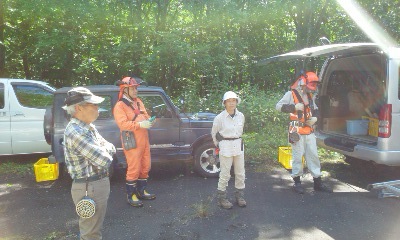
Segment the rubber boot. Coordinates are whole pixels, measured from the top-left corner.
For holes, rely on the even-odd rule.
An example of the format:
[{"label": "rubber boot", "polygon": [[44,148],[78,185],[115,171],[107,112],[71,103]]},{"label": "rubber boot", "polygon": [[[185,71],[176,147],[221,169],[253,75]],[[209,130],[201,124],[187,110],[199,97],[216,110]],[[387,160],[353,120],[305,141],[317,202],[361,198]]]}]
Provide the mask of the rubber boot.
[{"label": "rubber boot", "polygon": [[128,203],[132,206],[135,207],[142,207],[143,205],[142,201],[139,200],[137,196],[137,181],[128,181],[126,183],[127,199]]},{"label": "rubber boot", "polygon": [[294,191],[299,194],[304,194],[305,191],[301,184],[300,177],[301,176],[298,176],[293,178],[295,183],[294,182],[293,189]]},{"label": "rubber boot", "polygon": [[334,191],[331,188],[322,183],[321,177],[316,178],[312,179],[314,180],[314,190],[316,191],[332,193]]},{"label": "rubber boot", "polygon": [[152,200],[156,198],[155,194],[151,194],[146,191],[147,183],[147,179],[138,179],[137,184],[138,182],[138,188],[137,186],[138,192],[138,198],[144,200]]},{"label": "rubber boot", "polygon": [[218,196],[218,206],[219,206],[225,209],[231,209],[233,206],[231,202],[229,202],[228,198],[227,200],[227,196],[226,191],[222,191],[218,190],[217,194]]},{"label": "rubber boot", "polygon": [[236,201],[239,207],[246,207],[246,202],[244,198],[244,189],[236,189],[235,193]]}]

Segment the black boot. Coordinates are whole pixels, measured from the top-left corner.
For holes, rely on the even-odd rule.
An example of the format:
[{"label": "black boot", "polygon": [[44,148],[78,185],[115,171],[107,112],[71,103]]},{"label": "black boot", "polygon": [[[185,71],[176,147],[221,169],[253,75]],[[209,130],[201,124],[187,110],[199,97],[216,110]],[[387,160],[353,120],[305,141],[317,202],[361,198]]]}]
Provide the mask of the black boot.
[{"label": "black boot", "polygon": [[132,206],[137,207],[142,207],[143,205],[142,201],[139,200],[137,194],[137,181],[127,181],[126,183],[127,199],[128,203]]},{"label": "black boot", "polygon": [[156,198],[155,194],[151,194],[146,191],[147,181],[147,179],[138,179],[138,198],[144,200],[152,200]]},{"label": "black boot", "polygon": [[331,188],[330,188],[324,184],[322,182],[321,177],[316,178],[312,179],[314,180],[314,190],[317,191],[332,193],[333,192]]},{"label": "black boot", "polygon": [[303,194],[304,194],[304,190],[305,191],[301,184],[300,177],[301,176],[298,176],[293,178],[295,183],[294,182],[293,189],[296,193]]}]

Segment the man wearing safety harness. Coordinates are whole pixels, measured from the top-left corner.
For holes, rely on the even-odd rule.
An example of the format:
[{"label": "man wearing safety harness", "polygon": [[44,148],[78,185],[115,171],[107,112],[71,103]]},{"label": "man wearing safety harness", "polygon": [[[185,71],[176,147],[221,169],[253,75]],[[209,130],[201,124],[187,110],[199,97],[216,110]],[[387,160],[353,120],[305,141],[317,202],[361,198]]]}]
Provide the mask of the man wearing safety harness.
[{"label": "man wearing safety harness", "polygon": [[127,200],[130,205],[136,207],[142,207],[144,203],[140,200],[151,200],[156,198],[155,194],[148,193],[146,189],[151,165],[150,146],[149,142],[148,129],[153,125],[153,120],[148,114],[142,101],[137,97],[140,78],[126,77],[116,83],[120,87],[119,100],[114,108],[114,117],[118,126],[121,131],[121,139],[123,143],[123,148],[127,163],[126,184]]},{"label": "man wearing safety harness", "polygon": [[235,181],[235,191],[236,203],[241,207],[246,207],[246,202],[244,198],[245,178],[244,155],[243,142],[241,138],[245,121],[245,118],[243,114],[237,110],[236,106],[240,103],[240,99],[233,91],[227,91],[223,97],[222,104],[225,108],[225,110],[215,117],[211,133],[215,146],[220,149],[219,154],[221,172],[219,176],[218,189],[217,193],[218,197],[218,205],[225,209],[230,209],[234,206],[228,201],[226,189],[230,178],[230,172],[232,163],[234,167]]},{"label": "man wearing safety harness", "polygon": [[276,105],[276,109],[279,111],[290,114],[289,135],[289,139],[292,149],[292,176],[294,180],[293,188],[296,193],[303,194],[305,190],[301,184],[300,176],[303,176],[302,157],[304,156],[309,170],[314,180],[314,191],[331,192],[333,191],[321,182],[321,168],[317,150],[316,139],[314,134],[313,125],[317,122],[317,117],[313,116],[313,112],[317,109],[313,99],[312,92],[316,91],[319,78],[314,72],[308,72],[301,75],[293,84],[290,89]]},{"label": "man wearing safety harness", "polygon": [[98,109],[98,104],[103,102],[104,98],[94,95],[87,89],[83,87],[77,87],[68,91],[63,109],[72,116],[64,132],[64,143],[65,163],[73,181],[71,189],[71,194],[75,205],[85,197],[87,192],[87,196],[94,200],[95,206],[95,212],[92,217],[84,216],[79,219],[80,239],[102,239],[101,230],[106,212],[110,189],[110,184],[108,176],[108,171],[113,159],[113,155],[116,151],[114,146],[103,138],[92,123],[96,120],[99,114]]}]

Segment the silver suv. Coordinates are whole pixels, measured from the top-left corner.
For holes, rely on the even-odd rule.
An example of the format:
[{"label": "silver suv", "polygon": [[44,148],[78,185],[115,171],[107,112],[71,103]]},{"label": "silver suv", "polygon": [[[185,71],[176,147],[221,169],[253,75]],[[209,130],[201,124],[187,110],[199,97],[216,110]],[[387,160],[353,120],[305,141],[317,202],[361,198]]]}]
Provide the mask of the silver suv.
[{"label": "silver suv", "polygon": [[[198,113],[194,114],[180,113],[169,97],[162,88],[151,86],[139,86],[139,96],[144,103],[149,114],[157,118],[156,123],[149,129],[149,133],[152,163],[162,163],[173,164],[177,162],[193,163],[195,171],[199,174],[206,177],[218,177],[220,169],[219,160],[215,153],[215,148],[211,136],[211,130],[215,113]],[[106,98],[99,106],[99,117],[94,123],[102,136],[107,140],[115,145],[117,149],[112,168],[117,167],[126,168],[126,162],[121,143],[119,129],[115,122],[113,115],[113,107],[118,100],[119,87],[111,85],[97,85],[93,86],[87,86],[94,94]],[[64,162],[63,141],[64,130],[69,120],[67,115],[62,108],[67,93],[70,87],[64,87],[54,91],[54,97],[53,106],[46,110],[44,122],[44,134],[47,141],[51,146],[53,156],[49,157],[49,161]]]}]

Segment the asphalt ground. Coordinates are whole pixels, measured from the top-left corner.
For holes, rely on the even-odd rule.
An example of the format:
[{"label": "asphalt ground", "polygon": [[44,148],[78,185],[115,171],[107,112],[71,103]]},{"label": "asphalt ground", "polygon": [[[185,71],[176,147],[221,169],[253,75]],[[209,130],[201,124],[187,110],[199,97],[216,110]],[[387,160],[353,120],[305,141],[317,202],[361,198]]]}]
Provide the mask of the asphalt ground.
[{"label": "asphalt ground", "polygon": [[[116,172],[111,181],[111,192],[103,232],[103,239],[225,239],[363,239],[398,240],[400,235],[400,203],[398,198],[378,198],[377,192],[368,192],[365,186],[357,186],[347,182],[345,178],[337,179],[328,176],[323,180],[334,188],[334,194],[313,192],[311,176],[307,175],[302,179],[307,191],[304,195],[295,194],[291,188],[292,182],[289,172],[278,166],[263,172],[258,172],[249,168],[246,172],[246,185],[245,196],[248,206],[242,209],[236,205],[230,210],[220,209],[216,203],[216,190],[218,178],[202,178],[193,173],[184,174],[180,168],[154,166],[148,186],[150,191],[158,196],[156,200],[144,202],[144,208],[132,208],[126,202],[124,172]],[[48,239],[78,239],[78,218],[75,213],[70,193],[71,180],[66,178],[45,182],[36,183],[33,174],[18,176],[3,174],[0,178],[0,239]],[[233,201],[233,177],[229,183],[228,194]],[[351,182],[358,177],[353,175]],[[364,174],[358,176],[364,178]]]}]

